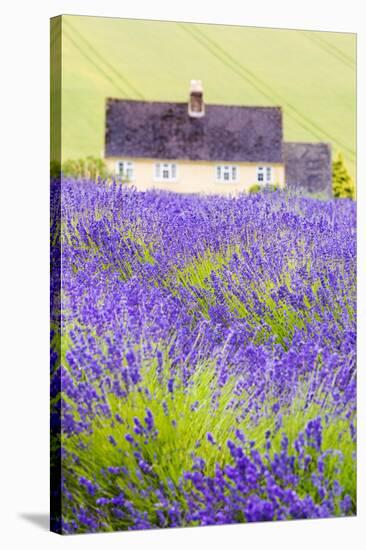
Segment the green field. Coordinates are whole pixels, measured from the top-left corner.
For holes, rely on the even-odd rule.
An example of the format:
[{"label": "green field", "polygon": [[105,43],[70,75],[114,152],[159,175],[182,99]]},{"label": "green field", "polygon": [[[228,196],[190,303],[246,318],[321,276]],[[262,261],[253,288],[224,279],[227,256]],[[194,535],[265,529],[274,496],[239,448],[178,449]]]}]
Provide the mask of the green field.
[{"label": "green field", "polygon": [[250,105],[281,105],[284,113],[284,135],[286,140],[309,141],[324,141],[332,143],[334,153],[342,151],[352,174],[355,175],[356,123],[356,35],[347,33],[330,33],[215,25],[72,16],[64,16],[62,21],[63,61],[62,86],[62,118],[63,160],[89,155],[101,155],[104,147],[104,109],[106,96],[112,97],[149,100],[187,101],[190,78],[203,79],[206,103]]}]

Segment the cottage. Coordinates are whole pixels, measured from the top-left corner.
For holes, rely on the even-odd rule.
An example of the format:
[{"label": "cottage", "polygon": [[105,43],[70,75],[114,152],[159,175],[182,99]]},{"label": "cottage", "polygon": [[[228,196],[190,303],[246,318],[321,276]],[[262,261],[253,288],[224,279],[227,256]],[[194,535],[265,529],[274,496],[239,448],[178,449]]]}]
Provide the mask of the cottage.
[{"label": "cottage", "polygon": [[[131,181],[140,190],[158,188],[187,193],[233,193],[247,190],[256,183],[260,185],[276,184],[282,188],[285,184],[285,161],[284,154],[282,112],[281,107],[260,107],[205,104],[201,80],[193,80],[188,102],[156,102],[107,98],[106,108],[105,160],[110,171]],[[288,155],[289,165],[293,168],[297,155]]]}]

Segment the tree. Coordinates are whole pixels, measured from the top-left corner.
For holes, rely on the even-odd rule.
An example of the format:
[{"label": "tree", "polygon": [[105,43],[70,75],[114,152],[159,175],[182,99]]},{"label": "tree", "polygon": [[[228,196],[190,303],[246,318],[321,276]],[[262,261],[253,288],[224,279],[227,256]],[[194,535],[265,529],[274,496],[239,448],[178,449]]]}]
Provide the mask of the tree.
[{"label": "tree", "polygon": [[72,177],[76,178],[89,179],[95,180],[99,177],[105,179],[108,175],[106,166],[104,161],[100,158],[89,156],[84,159],[83,158],[76,160],[68,160],[63,163],[62,167],[62,171],[63,175]]},{"label": "tree", "polygon": [[333,162],[333,172],[332,177],[333,193],[334,197],[339,198],[349,198],[354,199],[355,197],[356,191],[354,182],[349,174],[345,165],[343,155],[340,153],[338,153],[337,158]]}]

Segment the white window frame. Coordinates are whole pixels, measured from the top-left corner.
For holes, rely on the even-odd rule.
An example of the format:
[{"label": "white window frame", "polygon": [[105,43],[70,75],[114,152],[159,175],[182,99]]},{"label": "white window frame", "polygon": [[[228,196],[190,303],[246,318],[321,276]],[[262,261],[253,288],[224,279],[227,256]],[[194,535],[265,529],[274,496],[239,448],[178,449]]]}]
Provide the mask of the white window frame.
[{"label": "white window frame", "polygon": [[236,165],[228,164],[219,164],[215,166],[215,181],[218,183],[239,183],[239,167]]},{"label": "white window frame", "polygon": [[[135,177],[135,169],[134,162],[129,160],[123,159],[121,159],[116,162],[116,174],[121,177],[125,178],[129,181],[134,181]],[[122,171],[121,169],[121,165],[123,166]]]},{"label": "white window frame", "polygon": [[154,181],[165,182],[176,182],[178,178],[178,167],[177,163],[173,162],[158,162],[154,164],[154,168],[153,177]]},{"label": "white window frame", "polygon": [[[265,165],[260,165],[262,166],[257,166],[257,170],[256,179],[258,184],[261,185],[268,185],[272,183],[273,179],[273,170],[271,166]],[[260,179],[260,176],[264,177],[262,178],[264,179]]]}]

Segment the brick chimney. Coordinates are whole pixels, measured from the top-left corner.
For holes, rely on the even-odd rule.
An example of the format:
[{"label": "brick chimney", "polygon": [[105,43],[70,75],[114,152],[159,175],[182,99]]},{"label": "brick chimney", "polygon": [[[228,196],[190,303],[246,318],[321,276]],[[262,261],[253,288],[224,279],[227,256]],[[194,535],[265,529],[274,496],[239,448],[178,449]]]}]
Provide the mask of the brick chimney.
[{"label": "brick chimney", "polygon": [[203,88],[201,80],[190,80],[190,96],[188,106],[188,113],[190,117],[197,118],[204,116],[205,112],[205,108],[203,98]]}]

